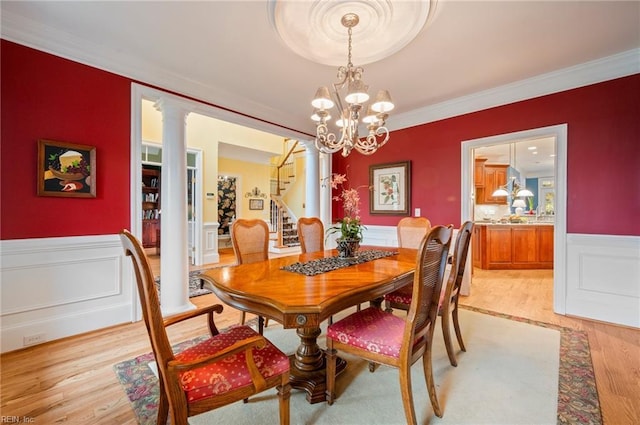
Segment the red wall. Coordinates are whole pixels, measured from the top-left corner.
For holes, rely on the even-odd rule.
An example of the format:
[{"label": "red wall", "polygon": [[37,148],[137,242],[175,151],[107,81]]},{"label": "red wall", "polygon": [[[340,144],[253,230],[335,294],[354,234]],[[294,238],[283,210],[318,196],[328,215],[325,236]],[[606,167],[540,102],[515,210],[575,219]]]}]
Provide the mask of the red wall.
[{"label": "red wall", "polygon": [[[84,235],[114,234],[130,224],[129,170],[130,158],[130,80],[119,76],[2,40],[1,45],[1,79],[0,239],[12,239]],[[460,141],[563,123],[568,123],[568,232],[575,233],[624,235],[640,235],[640,106],[640,74],[633,76],[444,120],[394,132],[389,143],[370,158],[353,152],[347,159],[334,155],[336,171],[343,170],[348,165],[349,184],[355,187],[368,184],[369,164],[412,160],[412,208],[417,207],[435,223],[460,223]],[[93,199],[36,197],[36,162],[37,140],[41,138],[97,146],[97,197]],[[364,224],[396,225],[399,216],[368,216],[368,195],[363,193],[362,213]]]},{"label": "red wall", "polygon": [[[567,166],[567,233],[622,235],[640,235],[640,73],[636,75],[435,122],[393,132],[389,142],[372,156],[363,156],[355,152],[346,158],[334,153],[334,171],[343,173],[347,172],[351,188],[368,184],[369,165],[408,160],[412,160],[412,209],[420,206],[422,214],[437,224],[452,223],[459,226],[461,203],[460,196],[461,152],[460,141],[567,123],[568,127]],[[400,220],[399,216],[369,216],[367,191],[360,191],[363,201],[361,216],[364,224],[395,225]],[[333,210],[338,217],[343,213],[338,210]]]},{"label": "red wall", "polygon": [[[0,228],[0,239],[12,239],[88,235],[113,234],[130,225],[129,173],[130,157],[130,80],[119,76],[2,40],[1,45],[1,113]],[[97,198],[37,197],[37,139],[44,139],[96,146]]]}]

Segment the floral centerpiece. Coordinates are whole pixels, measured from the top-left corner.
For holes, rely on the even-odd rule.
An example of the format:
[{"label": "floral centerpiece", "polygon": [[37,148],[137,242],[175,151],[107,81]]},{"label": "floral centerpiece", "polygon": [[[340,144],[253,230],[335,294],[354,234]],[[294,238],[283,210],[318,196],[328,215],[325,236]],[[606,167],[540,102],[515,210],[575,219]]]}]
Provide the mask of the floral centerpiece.
[{"label": "floral centerpiece", "polygon": [[330,180],[331,188],[336,190],[342,185],[342,190],[339,195],[332,197],[335,202],[343,201],[344,217],[337,221],[335,225],[328,229],[327,234],[328,235],[340,232],[340,236],[336,241],[340,257],[354,257],[359,247],[359,244],[363,237],[363,231],[366,227],[362,225],[359,214],[360,198],[357,189],[344,187],[347,180],[346,175],[342,174],[333,174]]}]

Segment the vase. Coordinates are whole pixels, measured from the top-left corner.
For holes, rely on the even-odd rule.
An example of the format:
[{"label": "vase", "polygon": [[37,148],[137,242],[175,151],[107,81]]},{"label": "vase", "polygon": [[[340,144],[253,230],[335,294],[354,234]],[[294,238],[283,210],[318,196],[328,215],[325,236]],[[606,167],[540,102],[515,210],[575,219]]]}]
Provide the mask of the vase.
[{"label": "vase", "polygon": [[359,249],[360,243],[360,239],[356,238],[345,239],[341,238],[336,241],[337,243],[338,257],[348,259],[355,258]]}]

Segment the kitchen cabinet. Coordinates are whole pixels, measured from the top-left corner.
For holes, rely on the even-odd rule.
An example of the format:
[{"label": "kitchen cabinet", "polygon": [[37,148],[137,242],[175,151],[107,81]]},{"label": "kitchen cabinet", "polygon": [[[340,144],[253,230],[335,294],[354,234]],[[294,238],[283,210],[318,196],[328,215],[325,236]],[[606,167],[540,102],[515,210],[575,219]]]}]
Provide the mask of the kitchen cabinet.
[{"label": "kitchen cabinet", "polygon": [[[507,204],[507,197],[492,197],[493,192],[502,186],[506,185],[507,179],[507,172],[508,164],[488,164],[484,163],[482,168],[483,170],[482,185],[476,184],[476,204]],[[477,166],[474,172],[474,176],[479,173],[479,169]]]},{"label": "kitchen cabinet", "polygon": [[520,224],[477,224],[474,231],[473,254],[474,266],[484,269],[553,269],[553,238],[554,227],[550,225]]},{"label": "kitchen cabinet", "polygon": [[475,158],[474,177],[474,182],[476,187],[484,187],[485,183],[485,174],[484,165],[487,160],[486,158]]}]

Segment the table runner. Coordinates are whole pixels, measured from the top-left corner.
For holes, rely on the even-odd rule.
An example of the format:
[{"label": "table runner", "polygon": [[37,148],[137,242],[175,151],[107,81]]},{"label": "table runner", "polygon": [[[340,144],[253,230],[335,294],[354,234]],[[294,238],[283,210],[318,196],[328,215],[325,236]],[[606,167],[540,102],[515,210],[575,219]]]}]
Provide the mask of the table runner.
[{"label": "table runner", "polygon": [[354,265],[394,255],[398,253],[394,251],[378,250],[360,250],[355,258],[341,258],[337,256],[318,259],[307,262],[297,262],[287,266],[280,268],[284,270],[311,276]]}]

